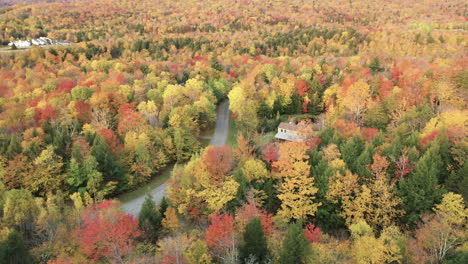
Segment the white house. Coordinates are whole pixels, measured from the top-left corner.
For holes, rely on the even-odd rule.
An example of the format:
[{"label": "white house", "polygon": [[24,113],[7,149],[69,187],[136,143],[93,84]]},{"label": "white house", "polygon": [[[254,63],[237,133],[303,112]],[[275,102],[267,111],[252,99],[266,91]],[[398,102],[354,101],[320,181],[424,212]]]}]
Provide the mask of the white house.
[{"label": "white house", "polygon": [[277,138],[282,140],[291,141],[296,141],[301,142],[305,139],[298,135],[298,131],[300,127],[300,125],[298,125],[292,122],[286,123],[287,122],[282,122],[278,127],[278,131],[274,138]]},{"label": "white house", "polygon": [[30,47],[32,45],[30,41],[19,40],[17,41],[11,42],[7,45],[9,46],[13,46],[13,44],[18,48]]},{"label": "white house", "polygon": [[53,40],[49,38],[43,37],[41,37],[37,39],[33,39],[30,41],[24,40],[20,40],[14,41],[9,43],[8,46],[12,46],[14,45],[18,48],[25,48],[30,47],[33,45],[41,46],[50,45],[68,45],[68,42],[64,41],[59,41]]}]

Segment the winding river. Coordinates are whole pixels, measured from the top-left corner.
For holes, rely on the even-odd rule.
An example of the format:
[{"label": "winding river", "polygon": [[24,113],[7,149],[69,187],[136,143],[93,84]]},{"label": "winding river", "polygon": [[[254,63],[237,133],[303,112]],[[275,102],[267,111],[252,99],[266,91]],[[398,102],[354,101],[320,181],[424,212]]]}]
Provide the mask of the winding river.
[{"label": "winding river", "polygon": [[[170,176],[174,165],[171,165],[161,171],[160,175],[154,177],[152,181],[136,190],[123,195],[118,198],[121,202],[121,207],[125,212],[137,216],[144,201],[146,194],[150,193],[153,197],[154,201],[158,204],[162,201],[163,197],[167,195],[167,190],[168,184],[167,180]],[[209,145],[217,146],[221,146],[225,145],[227,140],[229,127],[229,102],[226,100],[219,105],[217,112],[217,118],[214,132]],[[161,184],[161,179],[165,180],[165,182]]]}]

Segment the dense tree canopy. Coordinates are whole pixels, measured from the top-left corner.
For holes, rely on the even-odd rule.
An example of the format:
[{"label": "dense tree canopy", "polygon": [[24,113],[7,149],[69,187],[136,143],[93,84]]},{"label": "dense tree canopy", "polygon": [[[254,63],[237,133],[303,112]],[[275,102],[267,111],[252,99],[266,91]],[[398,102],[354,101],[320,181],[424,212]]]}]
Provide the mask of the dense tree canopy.
[{"label": "dense tree canopy", "polygon": [[[439,1],[376,0],[330,1],[276,0],[190,1],[111,0],[53,1],[11,0],[1,2],[12,6],[0,7],[0,261],[18,262],[18,255],[33,263],[254,263],[254,259],[267,263],[467,263],[466,203],[468,199],[466,88],[468,81],[466,50],[466,4],[463,0]],[[167,189],[167,198],[160,206],[147,197],[138,219],[121,211],[116,201],[107,200],[145,185],[166,167],[175,163]],[[214,125],[218,104],[229,99],[229,145],[204,147]],[[283,141],[274,138],[280,123],[295,125],[301,141]],[[10,41],[39,39],[49,37],[53,45],[28,47],[7,46]]]}]

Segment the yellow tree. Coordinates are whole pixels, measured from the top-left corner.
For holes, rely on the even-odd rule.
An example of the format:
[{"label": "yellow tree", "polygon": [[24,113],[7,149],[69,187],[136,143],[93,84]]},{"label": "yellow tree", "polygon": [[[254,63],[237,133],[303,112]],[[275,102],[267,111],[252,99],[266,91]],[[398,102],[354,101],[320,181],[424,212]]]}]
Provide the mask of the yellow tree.
[{"label": "yellow tree", "polygon": [[240,130],[245,131],[252,131],[256,128],[258,123],[257,110],[257,104],[255,100],[249,98],[249,83],[245,82],[241,82],[241,83],[233,87],[233,88],[228,95],[230,102],[230,109],[236,116],[236,120]]},{"label": "yellow tree", "polygon": [[318,191],[318,188],[314,187],[314,178],[310,177],[306,174],[294,177],[287,177],[281,185],[279,191],[278,197],[281,201],[281,207],[279,214],[287,218],[302,219],[306,218],[308,216],[314,216],[317,209],[322,203],[314,203],[315,195]]},{"label": "yellow tree", "polygon": [[175,209],[172,207],[168,207],[165,213],[165,216],[162,222],[163,229],[169,232],[174,232],[178,230],[180,228],[181,224],[179,219],[177,215],[176,209]]},{"label": "yellow tree", "polygon": [[[359,220],[363,220],[363,211],[367,207],[369,202],[370,191],[366,186],[365,191],[359,200],[356,200],[360,192],[360,187],[358,181],[358,175],[352,173],[347,169],[344,175],[339,172],[337,172],[330,178],[329,183],[329,189],[327,193],[326,198],[332,202],[341,205],[342,209],[341,216],[345,219],[348,226],[354,223]],[[354,203],[357,202],[356,206]]]},{"label": "yellow tree", "polygon": [[349,226],[360,221],[366,221],[375,231],[379,231],[386,227],[390,226],[394,222],[395,218],[402,214],[402,211],[397,209],[401,202],[394,192],[394,183],[390,182],[386,174],[386,170],[389,164],[387,160],[379,154],[374,154],[374,162],[369,168],[375,176],[373,182],[368,185],[359,185],[358,181],[359,177],[347,170],[345,175],[337,174],[331,178],[329,191],[327,197],[333,202],[337,203],[341,202],[342,211],[341,215],[345,220],[347,225]]},{"label": "yellow tree", "polygon": [[331,168],[335,171],[341,170],[345,168],[346,166],[345,162],[341,159],[341,154],[336,144],[330,144],[322,149],[322,153],[324,158],[328,163],[330,167]]},{"label": "yellow tree", "polygon": [[463,98],[458,95],[463,93],[457,91],[454,84],[453,84],[448,80],[442,78],[430,85],[430,90],[434,104],[433,105],[437,113],[439,113],[445,110],[455,109],[453,108],[463,109],[465,102]]},{"label": "yellow tree", "polygon": [[335,176],[330,177],[329,184],[329,189],[326,198],[331,201],[336,203],[351,200],[353,200],[357,193],[359,189],[358,179],[358,175],[354,174],[347,170],[344,175],[338,172],[333,175]]},{"label": "yellow tree", "polygon": [[370,226],[364,221],[360,221],[350,226],[351,235],[353,240],[352,251],[353,258],[356,264],[375,264],[384,263],[385,259],[384,246],[381,240],[375,238],[374,234]]},{"label": "yellow tree", "polygon": [[305,153],[308,148],[304,143],[296,142],[286,142],[279,145],[279,159],[271,165],[277,170],[277,175],[282,179],[282,183],[280,185],[278,198],[281,200],[281,208],[279,214],[286,218],[303,219],[309,215],[313,216],[321,203],[314,203],[313,201],[318,190],[314,185],[314,177],[309,177],[310,171],[310,166],[307,161],[308,155]]},{"label": "yellow tree", "polygon": [[34,192],[38,192],[39,194],[44,195],[49,192],[55,192],[61,188],[65,180],[66,176],[62,173],[62,169],[63,165],[62,158],[54,153],[53,146],[49,146],[43,150],[39,156],[34,160],[35,170],[30,176],[30,180],[28,180],[28,184],[30,189]]},{"label": "yellow tree", "polygon": [[377,153],[375,153],[373,157],[373,164],[369,166],[371,171],[375,176],[374,181],[370,184],[371,198],[370,210],[365,213],[365,220],[376,230],[380,230],[391,225],[397,217],[401,215],[403,211],[397,209],[402,202],[400,198],[396,196],[394,192],[395,188],[395,183],[390,181],[386,173],[387,168],[390,164],[385,157]]},{"label": "yellow tree", "polygon": [[258,159],[250,158],[243,165],[241,170],[244,176],[249,182],[256,181],[262,181],[267,178],[268,178],[269,174],[264,163]]},{"label": "yellow tree", "polygon": [[219,185],[209,185],[207,189],[202,190],[196,194],[196,196],[203,199],[207,203],[209,211],[215,212],[221,210],[227,203],[235,198],[240,184],[235,181],[232,177],[226,177],[224,181]]},{"label": "yellow tree", "polygon": [[301,142],[291,141],[293,142],[284,142],[279,145],[279,149],[278,153],[279,157],[278,161],[272,162],[272,167],[277,171],[276,176],[280,178],[300,176],[301,175],[309,175],[310,166],[306,160],[310,157],[305,153],[308,149],[307,145]]},{"label": "yellow tree", "polygon": [[371,190],[366,185],[362,185],[360,191],[354,199],[350,198],[344,199],[342,206],[343,212],[341,213],[342,217],[346,220],[347,225],[349,226],[360,221],[365,221],[369,213],[371,214],[372,206],[372,197]]},{"label": "yellow tree", "polygon": [[154,101],[150,100],[146,102],[144,101],[140,102],[137,108],[140,113],[148,120],[149,124],[153,126],[157,126],[158,124],[158,108],[155,103]]},{"label": "yellow tree", "polygon": [[355,83],[350,86],[344,94],[338,94],[339,103],[343,106],[354,115],[355,120],[358,124],[360,120],[363,113],[365,112],[370,99],[370,87],[365,81],[361,79]]}]

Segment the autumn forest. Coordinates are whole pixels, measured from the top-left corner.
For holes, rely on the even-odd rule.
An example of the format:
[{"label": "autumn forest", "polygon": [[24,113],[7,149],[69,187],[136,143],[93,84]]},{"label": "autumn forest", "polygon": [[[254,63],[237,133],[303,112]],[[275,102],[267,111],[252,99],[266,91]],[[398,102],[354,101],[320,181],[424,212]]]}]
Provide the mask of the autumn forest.
[{"label": "autumn forest", "polygon": [[34,1],[11,0],[0,4],[0,264],[70,264],[74,263],[191,264],[461,264],[468,263],[468,112],[467,3],[461,0],[331,0],[327,1],[307,0],[112,0]]}]

